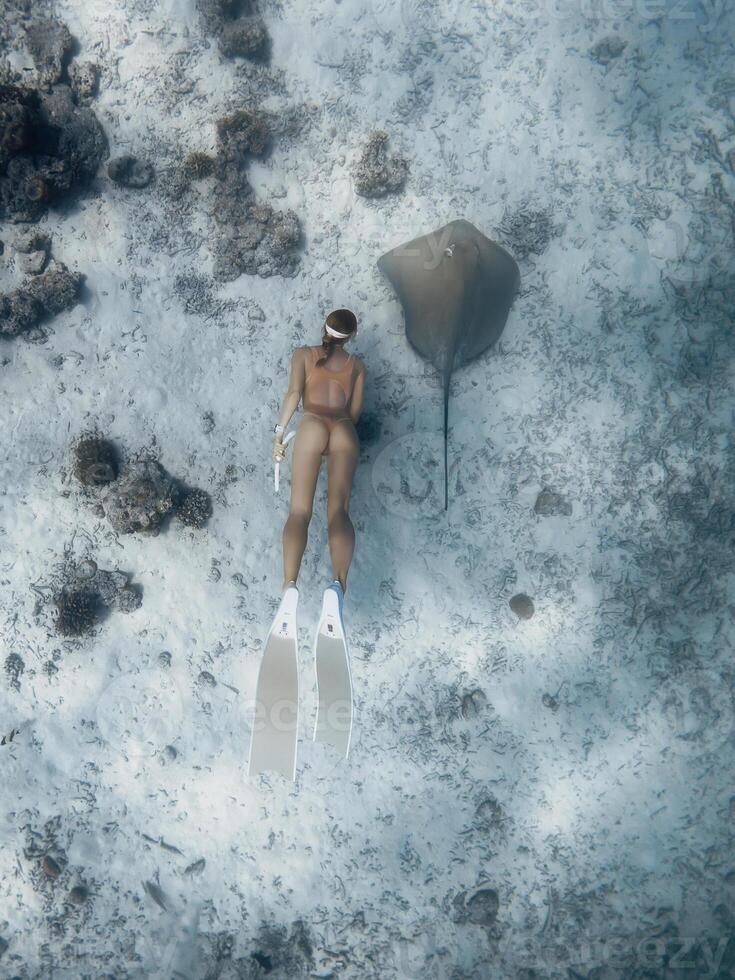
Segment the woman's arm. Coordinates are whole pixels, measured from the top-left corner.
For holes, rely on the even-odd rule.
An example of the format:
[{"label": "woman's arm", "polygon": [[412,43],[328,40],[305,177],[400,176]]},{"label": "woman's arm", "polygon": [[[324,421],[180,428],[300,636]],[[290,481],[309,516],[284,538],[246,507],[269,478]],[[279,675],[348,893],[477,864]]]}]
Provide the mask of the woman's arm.
[{"label": "woman's arm", "polygon": [[350,403],[350,415],[354,424],[356,424],[362,412],[364,400],[364,383],[366,371],[363,366],[355,381]]},{"label": "woman's arm", "polygon": [[279,421],[285,430],[298,407],[302,397],[305,383],[306,353],[304,348],[297,348],[292,355],[288,389],[284,399]]},{"label": "woman's arm", "polygon": [[298,407],[303,394],[306,370],[306,348],[297,348],[292,355],[288,389],[284,399],[278,423],[283,427],[283,432],[274,434],[274,442],[273,457],[275,461],[279,462],[283,460],[286,447],[282,440],[285,430]]}]

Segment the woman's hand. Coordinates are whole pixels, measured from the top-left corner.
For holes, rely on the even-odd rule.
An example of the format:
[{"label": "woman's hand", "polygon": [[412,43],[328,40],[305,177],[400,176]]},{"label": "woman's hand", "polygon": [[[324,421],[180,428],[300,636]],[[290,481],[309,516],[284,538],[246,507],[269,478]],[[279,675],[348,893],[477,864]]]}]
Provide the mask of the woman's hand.
[{"label": "woman's hand", "polygon": [[273,451],[273,461],[277,463],[283,462],[288,444],[282,443],[280,435],[276,435],[274,440]]}]

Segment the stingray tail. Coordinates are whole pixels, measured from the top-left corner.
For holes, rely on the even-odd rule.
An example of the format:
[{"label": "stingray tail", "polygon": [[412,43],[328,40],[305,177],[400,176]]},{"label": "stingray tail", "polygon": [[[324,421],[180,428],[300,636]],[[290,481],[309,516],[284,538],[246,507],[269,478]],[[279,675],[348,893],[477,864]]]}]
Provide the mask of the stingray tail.
[{"label": "stingray tail", "polygon": [[451,374],[451,367],[447,367],[444,372],[444,458],[445,480],[445,510],[448,510],[448,422],[449,394]]}]

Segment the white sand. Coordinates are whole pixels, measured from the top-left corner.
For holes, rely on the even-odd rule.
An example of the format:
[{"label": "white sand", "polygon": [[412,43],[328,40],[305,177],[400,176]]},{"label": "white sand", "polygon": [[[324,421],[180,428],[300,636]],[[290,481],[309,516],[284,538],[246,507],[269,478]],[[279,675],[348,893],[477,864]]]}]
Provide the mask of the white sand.
[{"label": "white sand", "polygon": [[[715,504],[732,511],[732,340],[721,312],[677,307],[668,284],[703,288],[712,269],[732,262],[732,230],[723,221],[735,180],[699,135],[711,131],[725,155],[733,149],[732,14],[716,4],[544,3],[375,2],[268,4],[262,10],[273,44],[270,69],[224,59],[203,35],[194,4],[65,0],[57,12],[104,73],[95,107],[115,154],[134,152],[164,168],[192,149],[215,150],[215,120],[243,103],[297,115],[305,124],[249,170],[258,197],[298,214],[306,237],[298,276],[211,283],[219,314],[187,314],[173,286],[177,274],[211,276],[212,182],[198,184],[190,211],[178,218],[156,189],[121,190],[100,171],[96,192],[44,220],[56,258],[87,275],[86,302],[52,321],[46,344],[2,344],[0,515],[2,654],[24,660],[18,691],[7,680],[0,694],[2,730],[22,730],[0,753],[3,793],[0,811],[0,975],[10,977],[241,977],[266,975],[250,954],[270,954],[273,976],[294,976],[262,927],[304,921],[313,950],[313,976],[474,978],[549,977],[634,977],[646,964],[661,967],[663,937],[690,937],[735,962],[728,802],[732,761],[732,551],[706,520]],[[322,475],[301,580],[302,735],[296,784],[246,777],[249,712],[263,636],[280,592],[280,533],[289,498],[286,466],[278,499],[272,494],[271,438],[294,345],[318,342],[322,315],[343,304],[359,313],[357,351],[370,369],[366,410],[381,418],[381,440],[365,448],[351,504],[358,540],[347,598],[358,721],[348,764],[310,742],[314,705],[310,639],[329,570]],[[543,253],[521,261],[522,290],[499,346],[454,376],[450,406],[450,510],[444,513],[440,382],[406,344],[399,304],[374,263],[388,248],[460,216],[496,238],[503,214],[523,204],[551,210],[560,230]],[[172,474],[212,493],[215,512],[204,532],[174,524],[157,538],[119,537],[84,501],[70,470],[69,445],[94,422],[129,455],[152,449]],[[33,585],[48,585],[65,550],[132,573],[145,592],[140,611],[114,614],[88,640],[66,642],[37,621]],[[384,128],[412,168],[405,192],[377,202],[355,196],[350,169],[373,128]],[[498,921],[490,928],[464,920],[455,900],[483,885],[499,894]],[[572,517],[537,517],[532,506],[544,486],[572,501]],[[603,68],[587,52],[610,32],[629,42],[621,57]],[[680,364],[713,344],[715,369],[693,378]],[[44,878],[36,855],[47,849],[69,862],[57,882]],[[517,591],[534,598],[535,616],[520,623],[507,605]],[[490,827],[476,810],[491,795],[503,817]],[[6,225],[3,288],[17,284]],[[462,717],[463,694],[484,691],[477,716]],[[92,893],[81,908],[64,903],[78,881]],[[671,515],[672,498],[693,494],[684,517]],[[168,908],[157,905],[144,881],[158,883]],[[727,199],[712,197],[717,174]]]}]

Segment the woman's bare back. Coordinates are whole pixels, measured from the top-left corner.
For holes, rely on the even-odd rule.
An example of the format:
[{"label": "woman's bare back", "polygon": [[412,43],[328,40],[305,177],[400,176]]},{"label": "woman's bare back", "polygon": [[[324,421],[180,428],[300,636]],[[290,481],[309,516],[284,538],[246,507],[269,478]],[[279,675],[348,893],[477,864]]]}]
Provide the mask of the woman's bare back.
[{"label": "woman's bare back", "polygon": [[325,364],[318,365],[317,362],[323,354],[323,347],[306,347],[305,378],[303,392],[303,404],[305,412],[330,419],[351,419],[350,410],[352,397],[357,379],[364,371],[363,363],[352,354],[348,355],[343,351],[333,351]]}]

